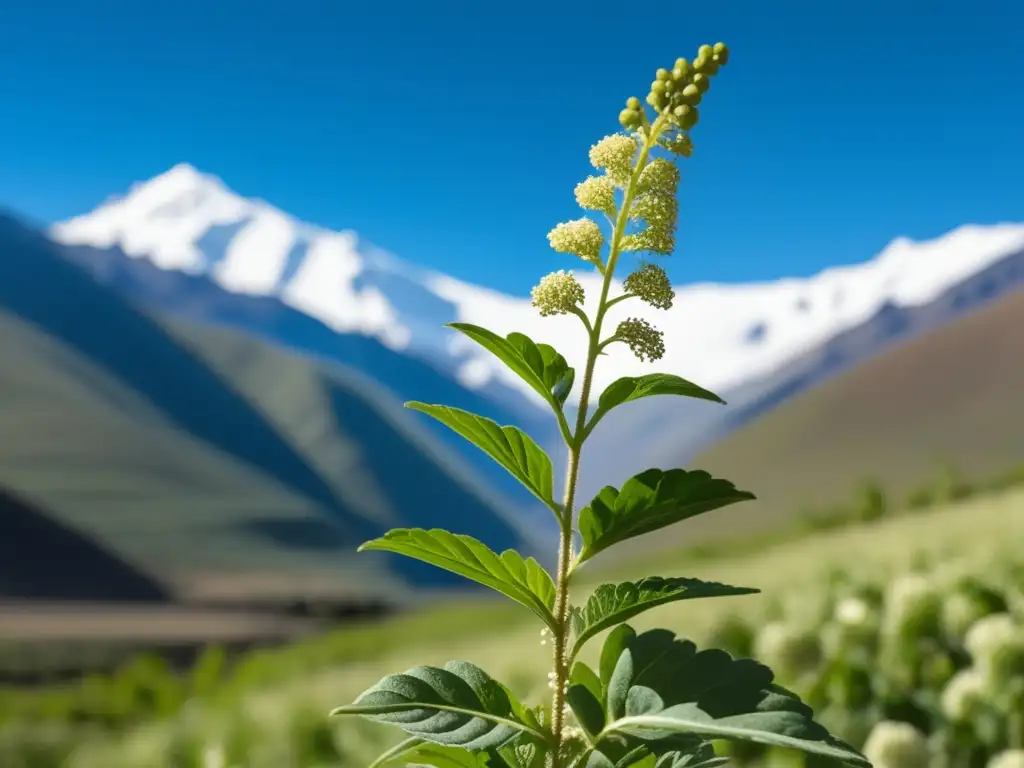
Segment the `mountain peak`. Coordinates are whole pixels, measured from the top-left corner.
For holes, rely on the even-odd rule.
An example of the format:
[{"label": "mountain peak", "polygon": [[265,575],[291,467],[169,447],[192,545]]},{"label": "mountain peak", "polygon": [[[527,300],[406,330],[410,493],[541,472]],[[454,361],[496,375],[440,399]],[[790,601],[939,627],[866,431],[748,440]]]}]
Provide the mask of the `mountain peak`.
[{"label": "mountain peak", "polygon": [[[518,330],[561,351],[572,365],[581,365],[585,353],[574,317],[539,318],[527,297],[511,296],[380,255],[350,232],[335,232],[303,223],[269,204],[236,195],[218,179],[183,162],[90,213],[53,227],[53,238],[65,243],[104,247],[119,246],[130,256],[147,259],[159,267],[203,274],[232,293],[275,297],[337,331],[373,336],[389,346],[426,356],[474,389],[496,380],[518,388],[523,384],[487,353],[442,326],[453,321],[481,324],[502,335]],[[629,313],[651,321],[666,331],[665,368],[690,376],[703,385],[724,390],[766,374],[836,334],[867,321],[885,306],[908,307],[928,303],[953,285],[1024,249],[1024,224],[1001,224],[993,226],[963,226],[927,242],[898,237],[876,256],[859,264],[831,267],[814,276],[748,284],[676,286],[676,305],[666,313],[631,303]],[[620,376],[642,375],[650,371],[620,344],[610,348],[597,388]],[[590,309],[599,292],[594,275],[581,274]],[[618,322],[621,304],[607,322]]]}]

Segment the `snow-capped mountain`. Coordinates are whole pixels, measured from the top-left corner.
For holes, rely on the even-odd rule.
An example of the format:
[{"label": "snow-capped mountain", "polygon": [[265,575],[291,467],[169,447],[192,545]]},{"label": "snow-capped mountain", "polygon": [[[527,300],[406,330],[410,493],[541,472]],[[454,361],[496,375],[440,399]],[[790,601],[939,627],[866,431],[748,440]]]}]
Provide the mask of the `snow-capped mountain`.
[{"label": "snow-capped mountain", "polygon": [[[188,165],[180,165],[88,213],[52,227],[51,237],[64,244],[118,249],[163,269],[203,275],[234,294],[272,297],[341,333],[370,335],[396,351],[424,359],[454,376],[465,386],[509,401],[508,390],[521,392],[525,401],[539,403],[537,396],[490,354],[443,325],[454,320],[479,324],[503,335],[516,330],[553,345],[574,365],[582,364],[584,337],[575,317],[540,318],[526,297],[511,296],[412,265],[364,243],[352,232],[332,232],[300,222],[263,201],[245,199]],[[613,346],[598,368],[595,392],[620,376],[639,375],[655,370],[676,372],[727,397],[732,415],[757,411],[751,403],[777,401],[890,344],[898,336],[929,327],[962,311],[960,304],[945,302],[953,289],[1006,263],[1024,263],[1024,223],[962,227],[939,238],[919,243],[899,237],[872,259],[858,265],[830,268],[813,277],[751,284],[678,286],[674,307],[666,313],[636,302],[625,302],[610,313],[611,324],[630,315],[646,318],[665,332],[666,357],[655,366],[638,362],[622,344]],[[720,432],[726,415],[709,404],[700,403],[704,433]],[[654,431],[662,422],[658,398],[633,415]],[[891,322],[900,315],[900,333],[857,335],[857,330]],[[597,298],[599,277],[591,273],[578,275],[590,302]],[[996,274],[994,295],[1020,283],[1022,276]],[[859,341],[854,351],[835,342],[851,335]],[[918,311],[937,302],[950,308],[939,313]],[[552,253],[552,269],[574,267]],[[828,348],[828,365],[808,362]],[[663,431],[653,442],[672,440]]]},{"label": "snow-capped mountain", "polygon": [[[392,348],[447,361],[465,385],[475,389],[496,378],[535,398],[534,394],[492,357],[441,325],[454,320],[480,324],[502,334],[517,330],[554,345],[572,362],[582,359],[583,339],[575,317],[539,318],[527,298],[510,296],[405,263],[373,247],[361,244],[355,232],[330,232],[298,221],[268,204],[239,197],[214,178],[186,165],[179,165],[91,212],[54,226],[51,234],[58,242],[102,247],[119,246],[129,256],[146,259],[162,268],[209,275],[217,284],[234,293],[272,296],[340,331],[372,335]],[[986,227],[964,226],[927,243],[898,238],[873,259],[859,265],[831,268],[811,278],[738,285],[696,285],[677,287],[676,305],[666,313],[631,301],[611,312],[613,322],[628,315],[646,317],[665,331],[667,352],[658,369],[676,371],[710,388],[726,391],[771,372],[829,338],[865,322],[885,306],[908,307],[925,305],[954,284],[1024,248],[1024,223]],[[599,387],[622,375],[637,375],[651,370],[620,345],[612,347],[595,383]],[[579,276],[591,299],[597,296],[598,277],[589,273]],[[553,253],[552,268],[562,265]]]}]

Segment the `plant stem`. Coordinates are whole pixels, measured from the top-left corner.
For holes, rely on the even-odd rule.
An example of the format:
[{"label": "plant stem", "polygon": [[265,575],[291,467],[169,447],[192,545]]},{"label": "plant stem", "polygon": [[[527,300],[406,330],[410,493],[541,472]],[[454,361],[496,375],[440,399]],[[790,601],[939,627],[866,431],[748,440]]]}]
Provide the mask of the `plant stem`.
[{"label": "plant stem", "polygon": [[567,667],[567,652],[569,636],[569,589],[571,572],[573,517],[581,451],[586,436],[585,427],[594,371],[601,346],[601,327],[607,309],[619,300],[608,300],[611,281],[620,251],[639,177],[664,123],[664,117],[659,117],[654,123],[643,146],[624,194],[622,205],[613,230],[607,265],[603,272],[602,290],[595,319],[590,329],[587,361],[581,387],[580,405],[577,413],[576,428],[570,441],[564,500],[560,521],[560,536],[556,583],[555,616],[558,628],[554,634],[553,673],[552,731],[556,742],[550,763],[551,768],[563,768],[563,760],[566,688],[570,671]]}]

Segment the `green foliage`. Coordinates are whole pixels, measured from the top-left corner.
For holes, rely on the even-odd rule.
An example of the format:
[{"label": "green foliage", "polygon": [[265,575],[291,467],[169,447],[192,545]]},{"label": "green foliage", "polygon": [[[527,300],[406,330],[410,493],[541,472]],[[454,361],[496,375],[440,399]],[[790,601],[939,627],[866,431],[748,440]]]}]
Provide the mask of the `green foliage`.
[{"label": "green foliage", "polygon": [[496,356],[550,404],[556,413],[560,412],[571,390],[575,377],[575,372],[549,344],[538,344],[522,333],[513,333],[503,338],[484,328],[466,323],[449,323],[448,327],[460,331]]},{"label": "green foliage", "polygon": [[433,417],[481,449],[517,479],[546,505],[557,512],[559,506],[553,501],[553,471],[551,459],[532,439],[521,430],[513,426],[501,426],[492,420],[453,407],[410,402],[405,406]]},{"label": "green foliage", "polygon": [[738,490],[728,481],[713,478],[705,471],[675,469],[667,471],[650,469],[628,480],[620,491],[608,485],[579,513],[579,527],[584,544],[577,560],[581,563],[615,544],[726,506],[755,498],[751,493]]},{"label": "green foliage", "polygon": [[610,411],[617,406],[646,397],[661,395],[673,395],[705,400],[725,405],[725,401],[713,393],[677,376],[666,374],[649,374],[641,377],[623,377],[611,383],[599,397],[598,406],[584,433],[584,437],[591,432],[601,419]]},{"label": "green foliage", "polygon": [[601,632],[653,608],[673,602],[690,599],[744,595],[758,593],[757,589],[727,586],[723,584],[682,577],[674,578],[648,577],[640,581],[600,585],[583,606],[571,609],[570,615],[574,639],[569,658],[573,659],[588,640]]},{"label": "green foliage", "polygon": [[554,629],[556,622],[552,614],[555,600],[555,585],[550,575],[532,558],[524,558],[515,550],[506,550],[500,556],[480,542],[466,535],[457,535],[441,529],[393,529],[383,537],[365,543],[358,549],[387,551],[405,555],[458,574],[502,593],[533,611],[545,624]]},{"label": "green foliage", "polygon": [[[629,98],[619,120],[630,133],[608,136],[590,149],[590,162],[604,174],[577,185],[575,196],[583,209],[602,211],[613,222],[610,237],[589,217],[559,224],[547,236],[554,251],[577,256],[604,277],[595,316],[583,313],[584,290],[574,276],[561,271],[544,277],[531,294],[541,316],[571,314],[580,318],[589,341],[575,431],[562,413],[576,373],[555,350],[516,332],[505,337],[463,322],[451,326],[490,351],[551,405],[569,453],[564,503],[553,501],[552,461],[524,432],[454,408],[413,402],[406,405],[432,416],[490,455],[555,513],[559,526],[557,578],[553,579],[535,562],[510,551],[499,556],[475,540],[444,531],[398,530],[361,547],[409,555],[489,586],[534,610],[553,639],[551,710],[525,708],[506,688],[470,662],[452,661],[443,668],[421,667],[386,677],[333,715],[357,715],[401,728],[416,739],[386,758],[432,765],[526,768],[675,768],[721,764],[710,740],[723,738],[790,748],[860,766],[871,765],[853,748],[830,734],[798,696],[773,683],[774,674],[758,661],[734,659],[722,650],[703,650],[663,629],[638,635],[625,621],[656,607],[681,600],[749,594],[757,591],[687,578],[655,578],[600,586],[582,607],[571,603],[570,584],[576,568],[611,546],[755,496],[701,470],[650,469],[626,481],[620,490],[608,485],[577,515],[574,509],[582,448],[590,433],[610,410],[641,398],[664,394],[724,402],[716,395],[676,375],[662,374],[620,378],[605,389],[588,424],[587,415],[595,365],[606,346],[622,342],[642,361],[659,359],[665,352],[663,333],[641,317],[623,320],[607,338],[602,336],[606,310],[618,302],[637,298],[658,309],[669,309],[675,296],[664,270],[649,264],[631,274],[620,297],[608,298],[621,254],[638,250],[668,255],[674,248],[680,174],[673,161],[651,157],[655,149],[689,157],[697,108],[717,71],[728,62],[728,49],[722,44],[701,47],[693,62],[678,58],[673,69],[659,69],[646,101],[655,112],[651,117],[638,98]],[[608,629],[598,672],[574,659],[587,640]],[[885,512],[877,493],[864,503],[869,515]],[[467,755],[440,754],[425,743],[465,749]],[[578,529],[583,547],[574,553],[574,531]],[[646,226],[626,234],[630,221]]]}]

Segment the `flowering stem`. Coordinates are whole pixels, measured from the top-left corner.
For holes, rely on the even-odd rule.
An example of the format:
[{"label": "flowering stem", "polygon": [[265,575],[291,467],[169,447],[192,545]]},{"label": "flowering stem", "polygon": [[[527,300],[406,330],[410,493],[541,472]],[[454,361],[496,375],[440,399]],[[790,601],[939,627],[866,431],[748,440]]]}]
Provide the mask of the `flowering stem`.
[{"label": "flowering stem", "polygon": [[640,175],[647,163],[647,159],[664,125],[665,117],[658,117],[645,135],[645,140],[626,188],[611,238],[608,261],[603,273],[602,290],[594,322],[589,328],[589,342],[587,360],[581,387],[580,406],[577,413],[576,427],[571,440],[567,441],[569,451],[564,502],[560,519],[560,535],[556,585],[554,649],[553,654],[553,677],[552,730],[556,743],[550,761],[551,768],[563,768],[565,737],[564,733],[566,697],[569,673],[567,652],[569,636],[569,587],[572,570],[572,539],[574,508],[582,446],[589,433],[586,429],[588,405],[596,362],[603,346],[601,339],[601,327],[607,309],[618,301],[608,299],[612,278],[621,247]]}]

